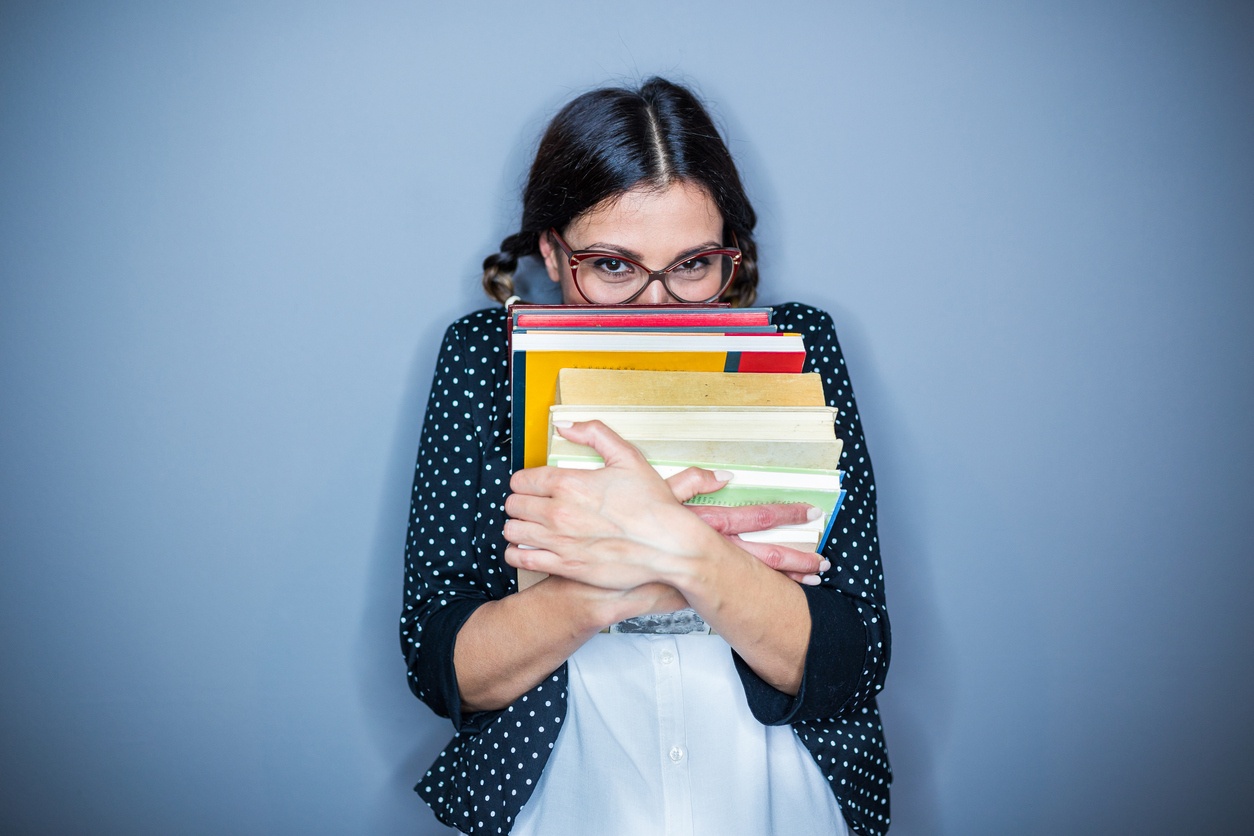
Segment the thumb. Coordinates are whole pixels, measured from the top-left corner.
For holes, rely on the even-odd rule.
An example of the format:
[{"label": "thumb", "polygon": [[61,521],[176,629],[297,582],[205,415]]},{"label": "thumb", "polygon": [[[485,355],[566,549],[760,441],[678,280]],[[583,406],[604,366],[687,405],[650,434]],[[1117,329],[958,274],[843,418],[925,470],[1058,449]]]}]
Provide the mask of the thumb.
[{"label": "thumb", "polygon": [[567,421],[555,420],[552,425],[562,437],[575,443],[591,447],[602,457],[607,467],[649,466],[637,449],[599,420],[572,423]]},{"label": "thumb", "polygon": [[698,495],[712,493],[722,488],[730,481],[732,474],[727,471],[713,471],[696,467],[689,467],[666,480],[675,498],[682,503],[686,502]]}]

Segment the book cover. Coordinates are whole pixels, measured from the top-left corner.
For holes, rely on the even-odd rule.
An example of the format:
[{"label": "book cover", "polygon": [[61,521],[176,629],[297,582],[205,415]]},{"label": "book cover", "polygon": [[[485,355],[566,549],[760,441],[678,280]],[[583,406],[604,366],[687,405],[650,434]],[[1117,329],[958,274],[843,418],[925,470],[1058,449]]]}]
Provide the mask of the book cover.
[{"label": "book cover", "polygon": [[629,442],[638,439],[750,441],[774,440],[834,441],[835,409],[828,407],[646,406],[601,406],[555,405],[550,408],[550,419],[578,422],[600,420]]},{"label": "book cover", "polygon": [[[723,469],[738,467],[787,468],[834,471],[838,470],[844,442],[835,438],[831,440],[806,442],[800,441],[740,441],[728,442],[705,439],[685,440],[657,439],[639,439],[631,442],[647,460],[665,462],[705,462],[716,463]],[[555,435],[550,438],[550,455],[600,462],[601,458],[593,449]]]}]

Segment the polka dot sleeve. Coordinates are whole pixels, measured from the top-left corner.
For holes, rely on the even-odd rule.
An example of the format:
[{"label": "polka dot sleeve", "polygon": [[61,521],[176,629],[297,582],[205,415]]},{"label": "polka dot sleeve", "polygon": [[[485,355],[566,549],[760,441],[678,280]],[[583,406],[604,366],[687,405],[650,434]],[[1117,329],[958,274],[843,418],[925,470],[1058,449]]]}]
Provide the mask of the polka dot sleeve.
[{"label": "polka dot sleeve", "polygon": [[507,373],[499,321],[480,311],[450,325],[443,340],[425,416],[411,499],[410,521],[405,553],[404,602],[400,630],[411,690],[438,714],[450,718],[459,730],[467,718],[461,717],[452,650],[457,631],[474,610],[485,602],[512,592],[514,573],[497,556],[503,553],[503,499],[508,486],[508,428],[495,394]]},{"label": "polka dot sleeve", "polygon": [[835,434],[845,442],[841,462],[847,494],[823,553],[833,564],[819,587],[805,587],[813,625],[801,692],[779,720],[789,722],[833,785],[847,821],[859,833],[878,834],[886,831],[889,821],[889,787],[892,778],[875,696],[883,687],[889,663],[891,640],[879,550],[874,476],[850,380],[830,315],[799,303],[777,306],[774,320],[785,330],[804,333],[807,349],[806,371],[821,372],[828,405],[838,409]]}]

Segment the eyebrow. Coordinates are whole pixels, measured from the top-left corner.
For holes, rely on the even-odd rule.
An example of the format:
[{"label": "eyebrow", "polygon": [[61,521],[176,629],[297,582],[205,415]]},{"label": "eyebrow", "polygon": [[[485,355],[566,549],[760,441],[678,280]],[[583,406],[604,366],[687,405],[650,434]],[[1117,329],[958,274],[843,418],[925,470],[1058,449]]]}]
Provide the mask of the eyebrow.
[{"label": "eyebrow", "polygon": [[[642,261],[642,256],[634,251],[605,242],[596,242],[582,249],[586,251],[608,252],[622,255],[637,262]],[[711,249],[719,249],[724,246],[721,242],[708,241],[683,251],[669,263],[672,264],[694,254]]]}]

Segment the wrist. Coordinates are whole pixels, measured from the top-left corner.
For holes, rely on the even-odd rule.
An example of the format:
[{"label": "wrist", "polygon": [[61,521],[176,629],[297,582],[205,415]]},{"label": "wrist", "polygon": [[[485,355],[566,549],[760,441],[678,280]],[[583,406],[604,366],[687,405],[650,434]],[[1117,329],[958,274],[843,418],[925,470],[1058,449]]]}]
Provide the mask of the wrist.
[{"label": "wrist", "polygon": [[718,592],[723,586],[729,571],[734,570],[742,557],[747,556],[722,535],[703,523],[699,523],[690,534],[692,551],[677,563],[665,582],[675,587],[698,611],[716,604],[719,597]]},{"label": "wrist", "polygon": [[567,620],[576,635],[586,639],[610,624],[622,619],[615,616],[615,600],[603,589],[558,576],[551,576],[536,586],[546,586],[546,593],[554,598],[553,605],[563,608],[567,614]]}]

